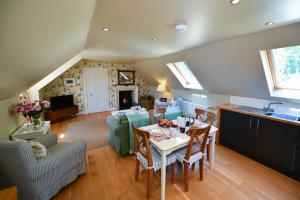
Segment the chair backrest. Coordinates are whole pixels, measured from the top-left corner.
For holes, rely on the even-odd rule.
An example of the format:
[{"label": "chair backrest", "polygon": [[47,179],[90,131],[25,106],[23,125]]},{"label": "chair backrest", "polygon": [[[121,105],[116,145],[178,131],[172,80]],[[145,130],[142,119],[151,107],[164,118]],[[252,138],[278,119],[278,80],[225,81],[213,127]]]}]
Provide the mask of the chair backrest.
[{"label": "chair backrest", "polygon": [[150,124],[151,126],[154,122],[154,114],[160,114],[157,116],[157,120],[163,118],[161,119],[165,119],[166,108],[158,108],[156,109],[152,109],[147,112],[149,112]]},{"label": "chair backrest", "polygon": [[[206,126],[202,127],[191,126],[187,134],[190,136],[190,140],[186,151],[185,160],[187,163],[192,155],[200,152],[204,153],[205,151],[207,140],[211,126],[212,125],[204,125]],[[196,143],[198,145],[193,145]]]},{"label": "chair backrest", "polygon": [[[200,119],[203,123],[207,123],[208,124],[213,125],[214,120],[215,118],[215,114],[212,112],[207,111],[200,108],[195,108],[196,118],[196,119]],[[206,119],[204,117],[205,115]]]},{"label": "chair backrest", "polygon": [[144,131],[135,127],[133,123],[132,126],[132,127],[134,139],[134,145],[135,151],[136,153],[140,153],[143,156],[148,160],[148,168],[154,167],[153,166],[153,161],[151,152],[150,148],[150,144],[149,137],[150,139],[150,134],[148,131]]}]

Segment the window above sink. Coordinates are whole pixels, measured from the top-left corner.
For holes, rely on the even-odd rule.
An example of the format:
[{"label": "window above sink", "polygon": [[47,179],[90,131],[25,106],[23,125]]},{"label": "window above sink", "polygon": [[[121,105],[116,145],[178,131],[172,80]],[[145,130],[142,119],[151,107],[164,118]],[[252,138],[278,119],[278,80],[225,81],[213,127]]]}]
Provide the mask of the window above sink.
[{"label": "window above sink", "polygon": [[300,45],[296,46],[281,48],[271,49],[267,49],[260,52],[269,89],[271,96],[279,97],[296,99],[300,99]]}]

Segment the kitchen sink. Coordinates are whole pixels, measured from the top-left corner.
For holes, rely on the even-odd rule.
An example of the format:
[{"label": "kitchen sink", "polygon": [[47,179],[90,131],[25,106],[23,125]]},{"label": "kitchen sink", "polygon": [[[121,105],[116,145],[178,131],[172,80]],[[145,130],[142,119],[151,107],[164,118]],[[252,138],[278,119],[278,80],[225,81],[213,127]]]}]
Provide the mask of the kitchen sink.
[{"label": "kitchen sink", "polygon": [[274,117],[288,120],[293,121],[300,121],[300,118],[299,117],[287,114],[275,113],[263,113],[266,115]]}]

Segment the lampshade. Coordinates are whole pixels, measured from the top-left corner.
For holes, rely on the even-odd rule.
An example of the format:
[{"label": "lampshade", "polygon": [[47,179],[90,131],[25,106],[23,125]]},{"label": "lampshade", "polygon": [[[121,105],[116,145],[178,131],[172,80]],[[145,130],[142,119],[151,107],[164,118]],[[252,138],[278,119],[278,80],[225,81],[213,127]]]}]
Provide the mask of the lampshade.
[{"label": "lampshade", "polygon": [[158,92],[165,92],[166,91],[166,87],[162,84],[159,84],[156,90]]}]

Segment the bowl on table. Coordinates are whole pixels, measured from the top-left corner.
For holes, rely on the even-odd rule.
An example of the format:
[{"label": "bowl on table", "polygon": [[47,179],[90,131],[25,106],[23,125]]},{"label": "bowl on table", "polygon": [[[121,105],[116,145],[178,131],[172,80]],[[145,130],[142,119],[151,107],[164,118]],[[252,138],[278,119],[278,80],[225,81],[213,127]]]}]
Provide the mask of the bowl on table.
[{"label": "bowl on table", "polygon": [[151,135],[157,137],[163,135],[163,131],[159,129],[155,128],[153,129],[151,129],[150,132]]}]

